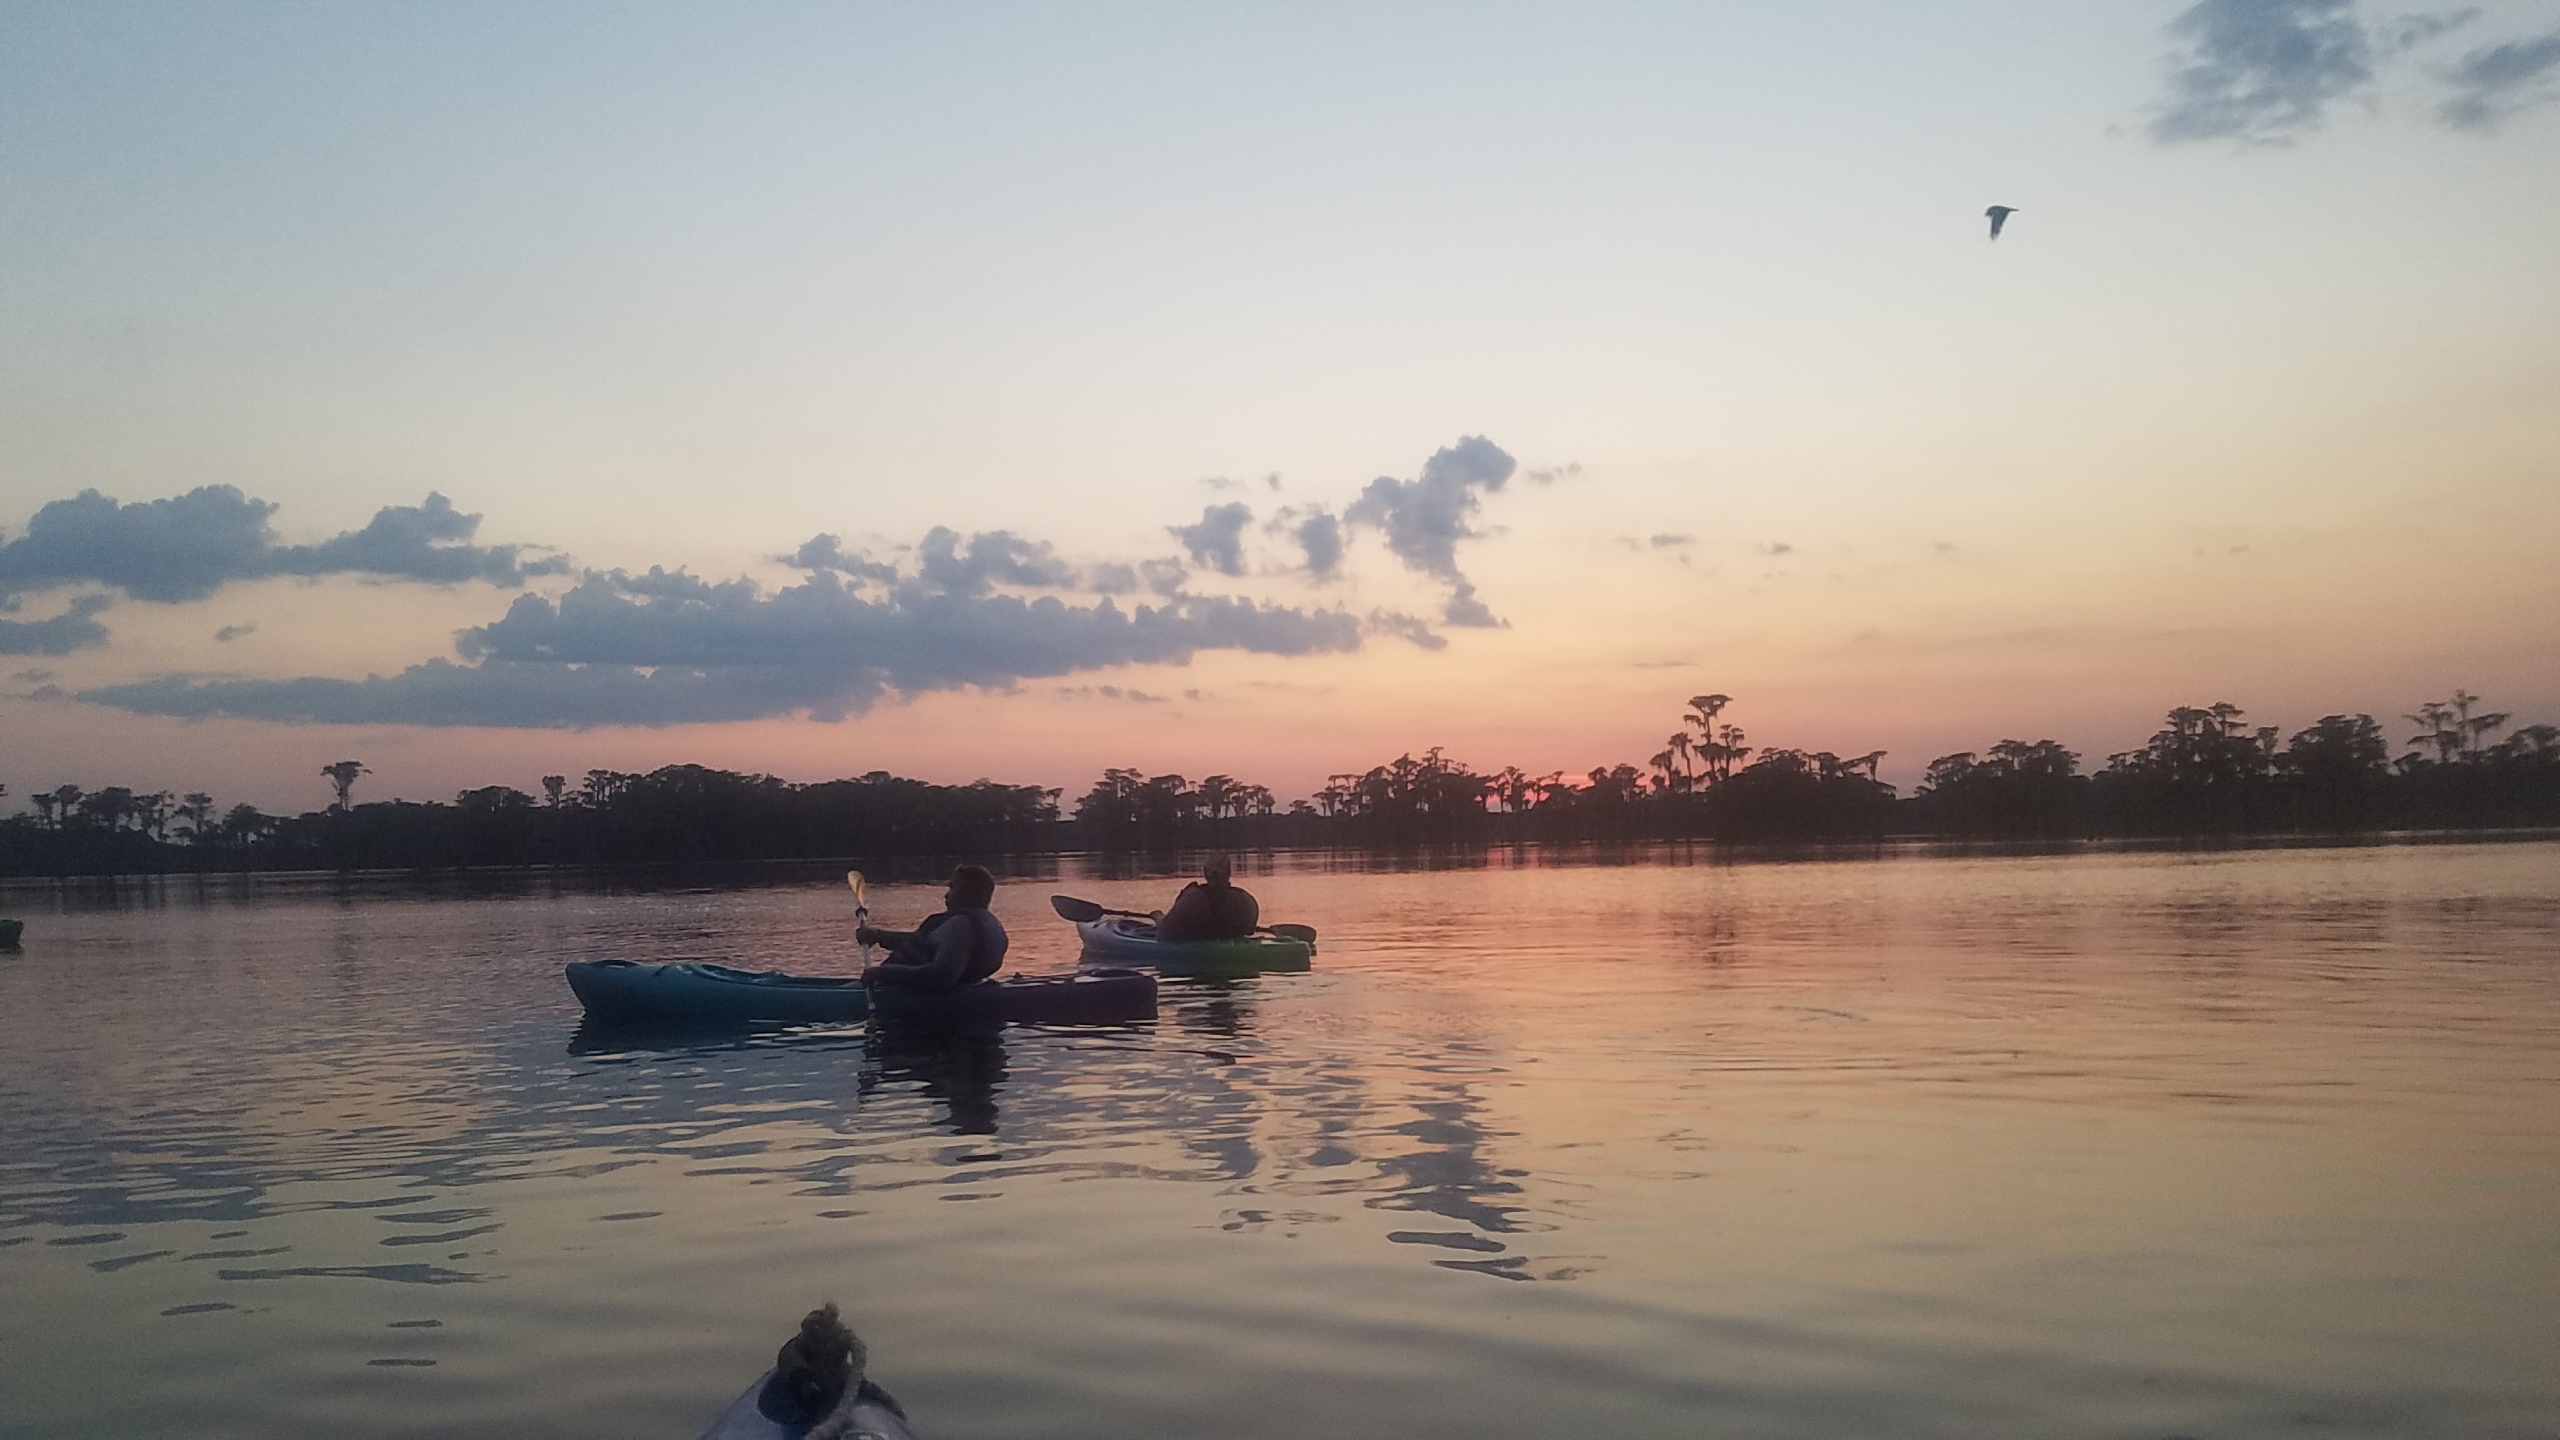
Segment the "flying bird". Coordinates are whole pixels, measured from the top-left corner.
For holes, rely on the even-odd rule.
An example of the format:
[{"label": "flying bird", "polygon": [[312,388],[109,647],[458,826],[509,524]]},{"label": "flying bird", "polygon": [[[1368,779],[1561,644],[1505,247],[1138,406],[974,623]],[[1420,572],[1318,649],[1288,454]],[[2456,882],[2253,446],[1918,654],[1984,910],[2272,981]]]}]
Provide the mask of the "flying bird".
[{"label": "flying bird", "polygon": [[1984,211],[1990,222],[1989,231],[1990,240],[1997,240],[2008,217],[2017,211],[2017,207],[1994,204]]}]

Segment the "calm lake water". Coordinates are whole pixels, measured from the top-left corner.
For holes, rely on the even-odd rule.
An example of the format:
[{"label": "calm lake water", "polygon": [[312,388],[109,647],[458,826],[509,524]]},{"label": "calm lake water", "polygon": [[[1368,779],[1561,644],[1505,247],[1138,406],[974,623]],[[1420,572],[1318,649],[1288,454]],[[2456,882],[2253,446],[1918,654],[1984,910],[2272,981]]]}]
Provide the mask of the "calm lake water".
[{"label": "calm lake water", "polygon": [[[2314,851],[1750,863],[1532,864],[1400,874],[1306,856],[1245,877],[1272,917],[1322,929],[1316,971],[1231,984],[1167,982],[1160,1021],[1128,1028],[899,1041],[838,1028],[669,1039],[583,1032],[560,963],[613,953],[829,969],[846,961],[850,900],[840,885],[479,897],[175,884],[106,900],[9,891],[29,941],[0,962],[0,1425],[8,1437],[694,1437],[821,1298],[838,1299],[928,1440],[1325,1436],[2555,1436],[2560,1407],[2560,844],[2523,843]],[[1069,866],[1058,878],[1008,881],[997,903],[1026,972],[1072,965],[1073,933],[1045,907],[1053,889],[1123,906],[1162,905],[1171,883],[1096,878]],[[874,888],[884,920],[930,909],[932,889]]]}]

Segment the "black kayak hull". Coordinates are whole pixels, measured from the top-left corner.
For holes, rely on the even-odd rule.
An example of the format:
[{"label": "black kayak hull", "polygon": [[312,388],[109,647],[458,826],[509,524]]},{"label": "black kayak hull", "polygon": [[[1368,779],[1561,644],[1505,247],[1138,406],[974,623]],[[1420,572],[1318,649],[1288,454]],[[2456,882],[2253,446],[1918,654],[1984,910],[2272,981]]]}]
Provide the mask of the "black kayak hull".
[{"label": "black kayak hull", "polygon": [[1112,1024],[1155,1018],[1158,987],[1155,977],[1131,970],[1094,970],[1070,975],[1008,977],[930,995],[880,986],[873,993],[874,1013],[881,1022],[919,1025]]}]

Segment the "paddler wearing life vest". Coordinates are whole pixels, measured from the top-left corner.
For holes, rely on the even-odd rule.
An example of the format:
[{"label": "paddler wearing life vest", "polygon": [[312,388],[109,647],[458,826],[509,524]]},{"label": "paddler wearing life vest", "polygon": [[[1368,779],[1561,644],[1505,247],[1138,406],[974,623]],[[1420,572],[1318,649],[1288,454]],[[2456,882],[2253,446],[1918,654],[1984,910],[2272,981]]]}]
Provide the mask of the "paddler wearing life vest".
[{"label": "paddler wearing life vest", "polygon": [[996,884],[989,870],[970,863],[954,869],[945,893],[945,910],[928,918],[912,932],[863,926],[856,929],[856,943],[888,946],[890,956],[862,972],[863,983],[926,993],[942,993],[992,977],[1000,968],[1009,942],[1005,930],[989,910]]},{"label": "paddler wearing life vest", "polygon": [[1170,908],[1157,917],[1156,940],[1168,943],[1246,938],[1259,926],[1259,905],[1253,894],[1232,884],[1232,862],[1225,854],[1212,854],[1205,859],[1202,880],[1186,885]]}]

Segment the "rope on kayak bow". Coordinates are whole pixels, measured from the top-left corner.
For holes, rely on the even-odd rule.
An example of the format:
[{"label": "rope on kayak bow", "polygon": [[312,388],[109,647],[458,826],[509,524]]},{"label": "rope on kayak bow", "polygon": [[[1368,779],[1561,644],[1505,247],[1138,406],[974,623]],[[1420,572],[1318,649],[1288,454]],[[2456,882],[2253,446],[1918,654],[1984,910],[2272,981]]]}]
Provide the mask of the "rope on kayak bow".
[{"label": "rope on kayak bow", "polygon": [[784,1389],[794,1403],[794,1422],[818,1416],[804,1440],[837,1440],[851,1431],[867,1364],[867,1347],[842,1320],[836,1303],[829,1301],[803,1318],[798,1333],[782,1345],[776,1357],[774,1384]]}]

